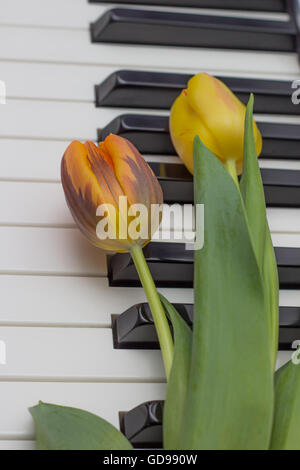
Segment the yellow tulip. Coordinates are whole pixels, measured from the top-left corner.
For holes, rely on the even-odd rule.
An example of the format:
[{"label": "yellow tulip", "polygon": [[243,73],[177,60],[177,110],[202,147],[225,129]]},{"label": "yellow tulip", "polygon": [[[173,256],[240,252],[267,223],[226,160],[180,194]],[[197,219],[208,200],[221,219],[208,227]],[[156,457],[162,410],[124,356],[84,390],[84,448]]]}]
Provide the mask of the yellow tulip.
[{"label": "yellow tulip", "polygon": [[[182,159],[189,171],[193,174],[193,141],[197,134],[201,140],[224,164],[234,160],[238,174],[241,173],[243,160],[244,126],[246,107],[230,90],[226,85],[219,80],[205,73],[195,75],[190,79],[187,89],[183,90],[172,106],[170,117],[170,133],[173,144],[178,154]],[[262,138],[254,120],[253,126],[257,155],[261,154],[262,144]]]}]

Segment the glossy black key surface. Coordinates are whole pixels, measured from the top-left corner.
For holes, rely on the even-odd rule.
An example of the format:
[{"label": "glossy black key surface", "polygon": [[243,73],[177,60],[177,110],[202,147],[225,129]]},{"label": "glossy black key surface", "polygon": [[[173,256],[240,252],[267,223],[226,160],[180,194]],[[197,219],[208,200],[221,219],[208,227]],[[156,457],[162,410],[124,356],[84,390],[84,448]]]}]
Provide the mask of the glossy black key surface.
[{"label": "glossy black key surface", "polygon": [[[185,244],[173,242],[168,243],[164,242],[151,242],[144,249],[144,253],[154,280],[157,286],[162,287],[193,287],[193,251],[185,249]],[[292,289],[300,287],[300,248],[275,247],[275,251],[279,275],[280,288]],[[108,255],[108,277],[110,286],[140,286],[140,282],[132,260],[128,253]]]},{"label": "glossy black key surface", "polygon": [[[280,12],[286,11],[287,6],[286,4],[287,0],[117,0],[119,4],[136,4],[140,5],[143,4],[151,6],[166,6],[202,8],[215,8],[224,9],[247,10],[261,11]],[[117,3],[113,0],[89,0],[90,3]]]},{"label": "glossy black key surface", "polygon": [[[159,349],[159,344],[150,309],[148,303],[141,303],[133,306],[120,315],[113,315],[112,328],[115,349]],[[300,339],[300,307],[287,307],[281,306],[279,313],[279,323],[280,327],[279,336],[279,350],[290,350],[294,349],[294,342]],[[193,321],[193,304],[174,304],[174,306],[183,319],[192,327]]]},{"label": "glossy black key surface", "polygon": [[123,433],[135,448],[162,448],[162,424],[163,402],[159,401],[151,401],[140,405],[137,407],[127,412],[120,412],[120,428]]},{"label": "glossy black key surface", "polygon": [[[300,171],[294,170],[266,169],[261,169],[262,178],[264,186],[266,202],[267,206],[272,207],[300,207]],[[183,164],[171,163],[163,163],[149,162],[150,166],[158,178],[164,194],[164,202],[170,204],[174,203],[187,204],[192,204],[194,199],[192,177]]]},{"label": "glossy black key surface", "polygon": [[[123,114],[111,121],[106,127],[98,130],[98,140],[101,141],[111,133],[117,134],[128,139],[138,148],[141,153],[147,154],[170,155],[175,155],[176,153],[171,141],[169,133],[169,120],[168,116],[163,116],[139,114]],[[283,159],[300,159],[300,126],[296,124],[289,124],[262,122],[257,122],[258,126],[262,134],[263,140],[263,150],[260,158]]]},{"label": "glossy black key surface", "polygon": [[[179,95],[182,89],[186,88],[188,82],[192,75],[175,73],[166,73],[142,71],[130,70],[120,70],[112,74],[96,87],[96,106],[110,106],[139,108],[162,109],[169,109],[177,96]],[[292,81],[263,80],[256,79],[217,76],[221,80],[246,104],[249,98],[250,93],[254,93],[255,97],[255,112],[260,113],[287,114],[291,114],[295,115],[300,114],[300,106],[293,104],[291,99],[292,89]]]},{"label": "glossy black key surface", "polygon": [[255,19],[182,13],[136,9],[114,8],[103,14],[98,20],[91,24],[91,36],[92,42],[102,42],[152,45],[197,47],[231,49],[263,51],[295,52],[297,47],[297,29],[295,23],[291,21]]}]

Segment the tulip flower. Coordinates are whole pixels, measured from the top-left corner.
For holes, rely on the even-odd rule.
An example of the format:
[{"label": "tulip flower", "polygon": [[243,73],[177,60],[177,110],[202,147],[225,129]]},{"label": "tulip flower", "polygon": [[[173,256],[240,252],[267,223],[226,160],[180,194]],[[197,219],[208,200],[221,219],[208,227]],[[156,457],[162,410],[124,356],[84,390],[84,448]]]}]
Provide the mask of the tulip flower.
[{"label": "tulip flower", "polygon": [[[195,75],[190,79],[187,89],[183,90],[172,106],[170,117],[170,133],[174,147],[190,172],[193,173],[193,144],[195,136],[198,135],[207,148],[213,153],[224,163],[228,170],[232,173],[232,167],[235,166],[235,170],[239,175],[242,171],[244,140],[244,127],[246,107],[229,89],[226,85],[219,80],[205,73]],[[253,119],[253,130],[257,155],[261,154],[262,144],[262,137]]]},{"label": "tulip flower", "polygon": [[116,252],[130,252],[148,299],[156,327],[162,350],[167,376],[169,375],[173,356],[173,343],[165,313],[143,254],[142,247],[149,242],[159,226],[161,219],[161,206],[163,202],[162,190],[157,179],[149,166],[134,146],[127,140],[119,136],[111,134],[97,146],[92,142],[87,141],[84,145],[78,141],[73,141],[66,150],[62,159],[61,168],[61,179],[67,203],[73,217],[80,230],[92,244],[99,248]]},{"label": "tulip flower", "polygon": [[[62,160],[61,174],[63,187],[65,192],[68,205],[75,221],[82,232],[94,245],[104,249],[120,252],[129,251],[133,243],[137,243],[143,246],[148,243],[157,229],[162,215],[153,216],[153,210],[160,207],[163,202],[162,190],[150,167],[132,144],[125,139],[115,135],[109,135],[98,147],[92,142],[81,143],[77,141],[72,142],[67,149]],[[144,219],[140,218],[140,230],[135,234],[129,231],[130,222],[134,220],[134,215],[131,209],[133,205],[138,205],[143,208]],[[100,228],[103,228],[104,237],[100,237]],[[97,209],[102,206],[102,213]],[[109,228],[104,233],[105,225]],[[99,224],[101,218],[105,223]]]}]

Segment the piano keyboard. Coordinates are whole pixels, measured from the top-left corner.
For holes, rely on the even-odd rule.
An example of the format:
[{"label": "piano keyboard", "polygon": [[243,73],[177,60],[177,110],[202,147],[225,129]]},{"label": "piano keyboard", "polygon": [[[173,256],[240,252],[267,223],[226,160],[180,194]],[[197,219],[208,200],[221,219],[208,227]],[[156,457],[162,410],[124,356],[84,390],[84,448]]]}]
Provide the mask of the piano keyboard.
[{"label": "piano keyboard", "polygon": [[[145,297],[127,255],[109,255],[90,246],[76,228],[66,206],[60,182],[60,158],[71,139],[103,139],[111,131],[129,138],[137,145],[160,179],[167,203],[192,203],[192,185],[190,176],[176,156],[168,135],[168,112],[171,102],[186,84],[190,75],[200,71],[206,71],[223,78],[244,101],[251,90],[256,94],[256,118],[264,137],[264,148],[260,163],[267,202],[267,212],[280,273],[280,338],[278,366],[290,358],[292,342],[299,338],[300,276],[300,107],[291,104],[292,82],[300,77],[300,68],[297,47],[297,25],[290,15],[293,2],[281,0],[139,0],[118,1],[56,0],[43,3],[38,0],[1,0],[0,32],[0,80],[5,81],[7,93],[6,105],[0,104],[0,198],[5,201],[0,210],[0,284],[2,304],[0,315],[0,339],[6,346],[6,364],[0,364],[0,449],[34,449],[33,422],[27,409],[39,400],[86,409],[101,416],[121,428],[136,446],[161,446],[161,408],[166,388],[163,367],[150,317],[145,314]],[[172,302],[192,309],[192,252],[182,251],[182,244],[154,241],[145,250],[163,294]],[[205,29],[205,44],[197,29],[199,25],[217,29],[214,35]],[[180,223],[176,222],[170,227],[173,232],[180,231]],[[166,20],[171,22],[169,35],[164,32]]]}]

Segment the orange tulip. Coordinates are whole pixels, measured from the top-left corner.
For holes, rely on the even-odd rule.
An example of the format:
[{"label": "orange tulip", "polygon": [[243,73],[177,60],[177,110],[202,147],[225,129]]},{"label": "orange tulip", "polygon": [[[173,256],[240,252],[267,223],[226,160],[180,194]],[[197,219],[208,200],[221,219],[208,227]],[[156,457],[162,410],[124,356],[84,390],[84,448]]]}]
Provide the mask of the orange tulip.
[{"label": "orange tulip", "polygon": [[[148,165],[135,147],[127,139],[111,134],[97,147],[94,143],[89,141],[84,144],[74,140],[68,147],[62,159],[61,168],[61,177],[67,203],[74,219],[81,231],[89,240],[93,244],[101,248],[119,252],[130,251],[132,244],[143,246],[148,243],[157,229],[161,220],[161,211],[157,209],[163,202],[162,191],[157,179]],[[99,221],[102,229],[106,226],[107,238],[99,237]],[[144,209],[138,216],[136,209],[132,211],[133,205],[142,205]],[[135,220],[136,236],[130,228],[130,223]]]}]

